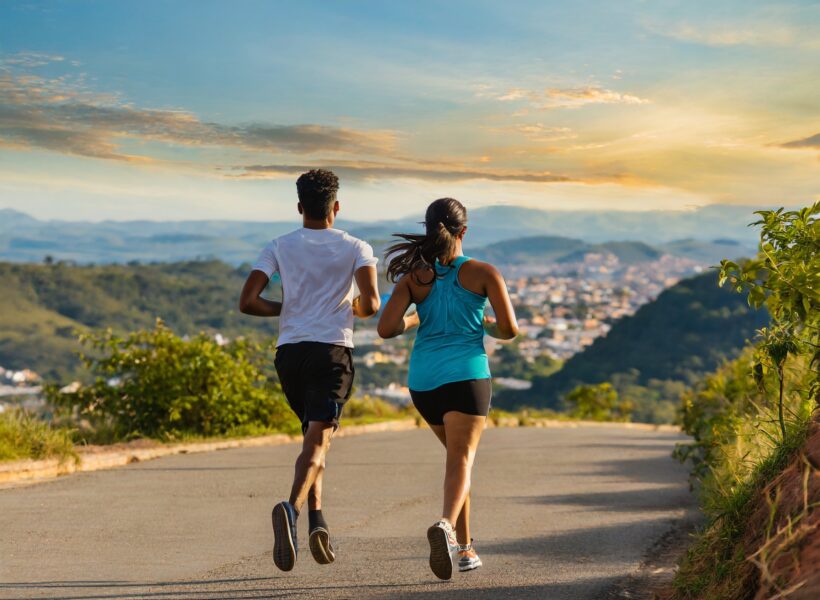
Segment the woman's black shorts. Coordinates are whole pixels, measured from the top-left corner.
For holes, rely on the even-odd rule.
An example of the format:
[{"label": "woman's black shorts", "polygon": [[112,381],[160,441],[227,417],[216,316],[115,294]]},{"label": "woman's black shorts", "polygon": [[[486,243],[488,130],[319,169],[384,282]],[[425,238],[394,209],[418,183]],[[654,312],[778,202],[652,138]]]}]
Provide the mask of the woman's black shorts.
[{"label": "woman's black shorts", "polygon": [[490,378],[459,381],[448,383],[428,391],[418,391],[410,390],[412,401],[418,411],[428,424],[435,425],[444,425],[443,417],[446,412],[455,411],[470,415],[481,416],[487,416],[490,407],[492,394],[492,383]]}]

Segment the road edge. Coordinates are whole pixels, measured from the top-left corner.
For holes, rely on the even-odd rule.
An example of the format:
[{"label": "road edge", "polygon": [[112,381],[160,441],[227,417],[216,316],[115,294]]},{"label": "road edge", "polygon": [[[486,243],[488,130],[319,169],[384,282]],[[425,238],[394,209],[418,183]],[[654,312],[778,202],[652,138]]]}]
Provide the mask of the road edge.
[{"label": "road edge", "polygon": [[[229,449],[276,446],[301,441],[302,437],[283,434],[275,434],[267,436],[213,441],[170,444],[161,444],[156,446],[107,449],[91,452],[81,452],[78,459],[54,459],[14,461],[0,465],[0,488],[16,487],[37,483],[80,472],[86,472],[116,468],[136,462],[141,462],[172,455],[198,453]],[[343,437],[382,432],[404,431],[418,428],[415,418],[368,424],[343,426],[333,437]]]}]

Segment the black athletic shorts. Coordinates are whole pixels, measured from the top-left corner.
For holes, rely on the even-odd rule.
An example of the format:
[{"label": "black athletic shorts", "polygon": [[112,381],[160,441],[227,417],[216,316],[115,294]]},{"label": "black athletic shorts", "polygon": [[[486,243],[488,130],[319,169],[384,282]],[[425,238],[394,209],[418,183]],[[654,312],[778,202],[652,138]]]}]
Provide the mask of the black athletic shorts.
[{"label": "black athletic shorts", "polygon": [[412,401],[418,411],[428,424],[435,425],[444,425],[443,417],[446,412],[455,411],[470,415],[481,416],[487,416],[490,407],[492,394],[492,383],[490,378],[484,378],[459,381],[448,383],[428,391],[418,391],[410,390]]},{"label": "black athletic shorts", "polygon": [[303,434],[307,431],[308,423],[314,421],[333,423],[334,427],[338,427],[343,405],[350,397],[354,376],[354,370],[351,351],[348,347],[319,342],[300,342],[278,346],[274,362],[284,393],[291,408],[301,420]]}]

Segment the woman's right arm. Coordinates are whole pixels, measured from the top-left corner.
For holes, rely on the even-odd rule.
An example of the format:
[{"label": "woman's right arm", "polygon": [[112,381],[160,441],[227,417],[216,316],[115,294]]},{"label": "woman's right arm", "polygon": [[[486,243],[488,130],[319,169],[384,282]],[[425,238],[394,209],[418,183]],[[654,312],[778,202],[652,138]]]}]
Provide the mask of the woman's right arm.
[{"label": "woman's right arm", "polygon": [[387,303],[384,308],[377,327],[378,334],[384,339],[395,337],[402,334],[407,330],[419,324],[417,312],[407,316],[404,315],[412,302],[411,296],[406,278],[402,278],[394,287],[394,289]]},{"label": "woman's right arm", "polygon": [[518,335],[519,331],[514,311],[504,279],[495,267],[485,263],[487,268],[486,275],[485,292],[495,314],[495,322],[485,322],[485,331],[492,337],[505,340],[513,339]]}]

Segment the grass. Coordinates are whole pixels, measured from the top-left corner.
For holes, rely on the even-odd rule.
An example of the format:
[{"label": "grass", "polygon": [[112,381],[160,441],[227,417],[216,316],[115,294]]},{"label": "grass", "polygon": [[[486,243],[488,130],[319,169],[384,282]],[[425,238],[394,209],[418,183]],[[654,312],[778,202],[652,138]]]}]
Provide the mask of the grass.
[{"label": "grass", "polygon": [[675,599],[684,600],[707,598],[730,600],[746,598],[757,582],[754,564],[748,560],[747,551],[743,544],[743,538],[750,524],[749,519],[755,507],[754,502],[763,488],[779,474],[805,443],[809,427],[807,422],[793,426],[784,440],[776,446],[772,453],[758,462],[750,476],[734,488],[720,495],[714,490],[706,500],[712,508],[714,516],[709,525],[699,534],[683,560],[674,581]]},{"label": "grass", "polygon": [[79,460],[72,439],[72,430],[60,427],[53,427],[48,423],[22,411],[14,410],[0,413],[0,461],[4,461],[24,459],[36,459],[57,458],[63,461],[71,459]]}]

